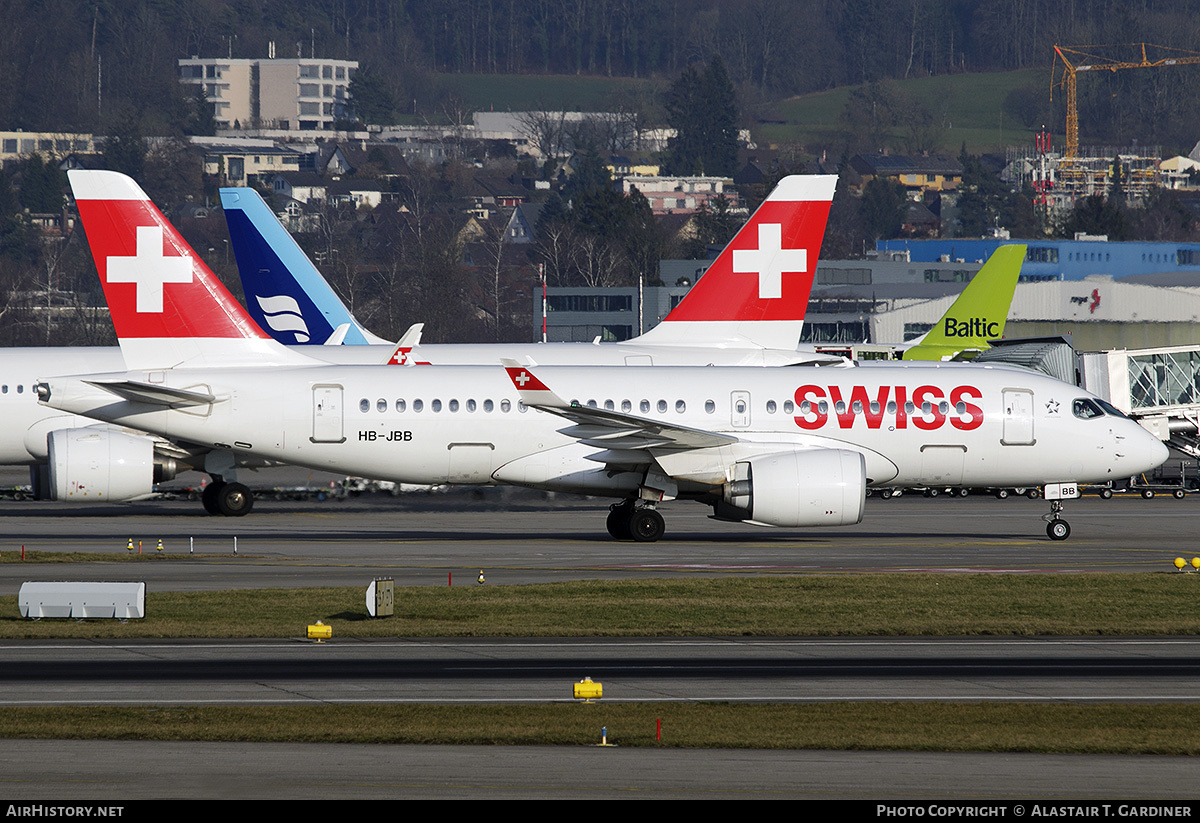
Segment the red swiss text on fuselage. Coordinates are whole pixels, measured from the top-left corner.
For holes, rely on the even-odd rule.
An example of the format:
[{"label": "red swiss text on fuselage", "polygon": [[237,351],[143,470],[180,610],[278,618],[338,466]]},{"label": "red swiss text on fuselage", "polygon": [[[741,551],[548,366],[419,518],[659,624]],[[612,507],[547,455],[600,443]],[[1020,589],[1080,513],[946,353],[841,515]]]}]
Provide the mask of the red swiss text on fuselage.
[{"label": "red swiss text on fuselage", "polygon": [[794,419],[797,426],[808,431],[824,428],[833,418],[840,429],[851,429],[860,416],[868,429],[879,429],[886,423],[889,428],[904,429],[911,427],[928,431],[942,428],[947,422],[955,428],[966,431],[978,428],[983,422],[983,409],[973,401],[982,401],[982,391],[972,386],[956,386],[947,394],[941,386],[922,385],[912,389],[906,386],[881,386],[870,389],[860,386],[846,387],[830,385],[825,387],[809,384],[797,388],[794,398],[800,413]]}]

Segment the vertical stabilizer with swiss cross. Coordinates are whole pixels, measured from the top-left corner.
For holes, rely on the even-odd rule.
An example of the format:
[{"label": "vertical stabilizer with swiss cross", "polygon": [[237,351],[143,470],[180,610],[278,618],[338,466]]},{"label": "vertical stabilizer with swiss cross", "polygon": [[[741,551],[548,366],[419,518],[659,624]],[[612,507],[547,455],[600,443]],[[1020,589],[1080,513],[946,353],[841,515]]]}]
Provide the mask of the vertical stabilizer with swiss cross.
[{"label": "vertical stabilizer with swiss cross", "polygon": [[784,177],[675,309],[659,325],[632,341],[661,345],[682,345],[728,347],[757,347],[792,350],[797,347],[820,253],[825,228],[837,180],[836,175],[795,175]]},{"label": "vertical stabilizer with swiss cross", "polygon": [[178,366],[306,364],[312,362],[266,336],[134,181],[125,175],[110,171],[72,170],[67,173],[128,369],[164,369]]}]

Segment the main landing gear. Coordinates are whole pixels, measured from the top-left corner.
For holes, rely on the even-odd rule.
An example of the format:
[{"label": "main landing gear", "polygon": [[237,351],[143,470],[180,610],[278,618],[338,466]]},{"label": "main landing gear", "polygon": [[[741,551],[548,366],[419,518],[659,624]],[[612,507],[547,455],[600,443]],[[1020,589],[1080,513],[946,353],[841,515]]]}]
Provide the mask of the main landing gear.
[{"label": "main landing gear", "polygon": [[1056,541],[1066,540],[1071,531],[1069,524],[1060,517],[1063,510],[1063,503],[1059,500],[1052,500],[1050,503],[1051,510],[1049,514],[1043,515],[1043,519],[1047,522],[1046,532],[1050,539]]},{"label": "main landing gear", "polygon": [[635,500],[626,500],[611,506],[606,523],[607,529],[611,536],[618,540],[632,540],[636,542],[654,542],[661,538],[665,531],[665,523],[663,517],[653,507],[646,505],[636,505]]},{"label": "main landing gear", "polygon": [[218,514],[229,517],[244,516],[252,510],[254,500],[253,494],[247,486],[239,483],[227,483],[218,476],[213,476],[213,482],[206,486],[202,494],[202,503],[206,511],[211,514]]}]

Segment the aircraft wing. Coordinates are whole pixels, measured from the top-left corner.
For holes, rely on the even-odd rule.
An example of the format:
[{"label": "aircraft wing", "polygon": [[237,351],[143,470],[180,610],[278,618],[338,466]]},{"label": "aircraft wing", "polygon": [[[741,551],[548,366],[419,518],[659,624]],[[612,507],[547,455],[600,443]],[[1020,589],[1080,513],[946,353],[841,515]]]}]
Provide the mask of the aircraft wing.
[{"label": "aircraft wing", "polygon": [[626,413],[566,402],[542,383],[529,369],[511,360],[504,360],[504,366],[525,405],[563,417],[575,424],[560,431],[586,445],[607,450],[688,450],[724,446],[738,441],[737,437],[640,417]]}]

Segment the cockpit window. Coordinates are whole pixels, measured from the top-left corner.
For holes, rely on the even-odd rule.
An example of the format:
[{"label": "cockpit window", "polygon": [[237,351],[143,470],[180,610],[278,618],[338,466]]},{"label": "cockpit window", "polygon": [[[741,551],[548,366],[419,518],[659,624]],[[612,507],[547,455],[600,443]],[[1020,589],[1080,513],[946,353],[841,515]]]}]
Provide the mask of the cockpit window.
[{"label": "cockpit window", "polygon": [[1109,415],[1125,419],[1129,419],[1127,415],[1106,401],[1098,398],[1095,402]]},{"label": "cockpit window", "polygon": [[1090,419],[1104,416],[1103,411],[1097,403],[1087,398],[1074,399],[1072,411],[1075,417],[1083,419]]}]

